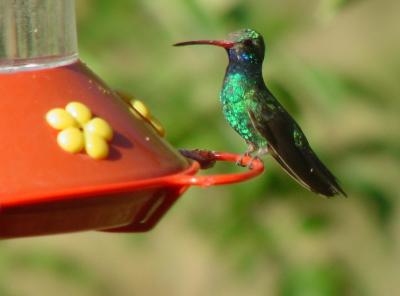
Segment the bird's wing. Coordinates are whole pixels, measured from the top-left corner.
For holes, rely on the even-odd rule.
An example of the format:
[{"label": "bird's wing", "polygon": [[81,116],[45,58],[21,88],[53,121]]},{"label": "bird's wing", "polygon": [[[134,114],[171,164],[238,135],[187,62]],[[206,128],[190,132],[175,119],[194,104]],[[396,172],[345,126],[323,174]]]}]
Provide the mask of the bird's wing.
[{"label": "bird's wing", "polygon": [[304,134],[298,125],[294,120],[276,100],[277,109],[271,117],[271,110],[266,110],[268,104],[261,104],[261,112],[256,113],[249,109],[249,115],[256,129],[268,142],[268,147],[271,154],[288,174],[303,186],[312,191],[327,196],[332,196],[340,193],[346,196],[333,174],[329,171],[312,150]]}]

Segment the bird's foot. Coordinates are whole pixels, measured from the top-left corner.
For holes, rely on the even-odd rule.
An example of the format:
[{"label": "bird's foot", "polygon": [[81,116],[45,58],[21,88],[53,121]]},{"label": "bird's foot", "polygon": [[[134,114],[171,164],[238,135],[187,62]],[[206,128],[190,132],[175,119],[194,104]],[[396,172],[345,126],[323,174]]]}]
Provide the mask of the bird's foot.
[{"label": "bird's foot", "polygon": [[252,157],[246,166],[248,169],[252,169],[253,167],[252,165],[255,160],[260,160],[261,162],[261,156],[268,154],[268,147],[262,147],[264,148],[259,148],[254,156],[252,156]]},{"label": "bird's foot", "polygon": [[240,158],[236,161],[236,165],[243,167],[247,166],[243,163],[243,160],[247,157],[251,156],[252,155],[248,152],[244,152],[246,153],[242,154]]},{"label": "bird's foot", "polygon": [[236,164],[239,166],[243,167],[248,166],[244,164],[243,161],[246,157],[251,157],[252,155],[252,153],[254,153],[256,149],[256,146],[250,142],[248,140],[247,142],[248,148],[246,152],[242,155],[241,156],[237,162],[236,160]]},{"label": "bird's foot", "polygon": [[253,167],[253,162],[257,160],[260,160],[261,162],[261,158],[257,155],[256,155],[252,157],[246,166],[250,171]]}]

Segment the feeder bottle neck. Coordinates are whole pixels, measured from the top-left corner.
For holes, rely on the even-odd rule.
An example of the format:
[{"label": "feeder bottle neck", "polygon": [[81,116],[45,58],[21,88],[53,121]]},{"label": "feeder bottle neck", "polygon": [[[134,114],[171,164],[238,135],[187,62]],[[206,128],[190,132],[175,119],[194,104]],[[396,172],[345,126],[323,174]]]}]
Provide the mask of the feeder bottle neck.
[{"label": "feeder bottle neck", "polygon": [[10,72],[28,70],[33,70],[64,65],[76,61],[78,56],[77,49],[76,24],[75,19],[75,2],[72,0],[0,0],[0,72]]}]

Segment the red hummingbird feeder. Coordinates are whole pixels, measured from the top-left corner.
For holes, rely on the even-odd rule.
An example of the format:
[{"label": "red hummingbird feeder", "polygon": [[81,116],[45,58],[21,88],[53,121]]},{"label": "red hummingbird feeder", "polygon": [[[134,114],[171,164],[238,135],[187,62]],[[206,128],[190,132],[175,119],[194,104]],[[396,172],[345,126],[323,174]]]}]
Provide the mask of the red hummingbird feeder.
[{"label": "red hummingbird feeder", "polygon": [[[116,232],[144,232],[153,227],[185,190],[192,185],[205,186],[235,183],[254,177],[263,171],[263,163],[257,159],[253,161],[249,170],[237,174],[199,176],[195,175],[202,165],[196,160],[238,162],[241,156],[235,154],[197,151],[182,153],[193,159],[188,159],[166,142],[143,114],[137,112],[119,95],[108,87],[77,58],[74,2],[69,0],[50,1],[32,0],[18,2],[5,0],[0,15],[0,44],[4,45],[0,50],[0,133],[2,140],[0,151],[0,239],[88,230],[102,230]],[[102,135],[104,126],[112,131],[112,136]],[[243,160],[244,166],[250,162],[250,158],[246,156]],[[70,106],[81,106],[77,110]]]}]

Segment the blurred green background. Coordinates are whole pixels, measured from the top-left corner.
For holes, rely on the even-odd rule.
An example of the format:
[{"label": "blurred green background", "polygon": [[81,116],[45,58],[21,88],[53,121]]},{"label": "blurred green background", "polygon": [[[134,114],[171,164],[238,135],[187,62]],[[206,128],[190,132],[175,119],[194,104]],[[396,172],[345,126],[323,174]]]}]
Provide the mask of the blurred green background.
[{"label": "blurred green background", "polygon": [[[244,184],[205,189],[191,188],[152,232],[136,235],[122,235],[92,232],[4,241],[0,242],[0,295],[252,295],[313,296],[356,295],[400,295],[400,207],[399,203],[400,153],[400,2],[396,0],[217,0],[79,0],[77,5],[80,57],[112,87],[129,92],[143,100],[166,127],[168,141],[177,147],[213,149],[241,153],[246,147],[242,140],[229,128],[222,115],[218,97],[227,61],[224,50],[210,47],[175,48],[170,45],[179,41],[204,38],[224,38],[228,32],[247,27],[254,28],[264,35],[267,46],[264,76],[271,89],[302,126],[315,150],[339,178],[350,198],[324,199],[306,191],[295,183],[268,157],[265,162],[266,172],[260,177]],[[233,171],[240,169],[230,166],[216,169]]]}]

